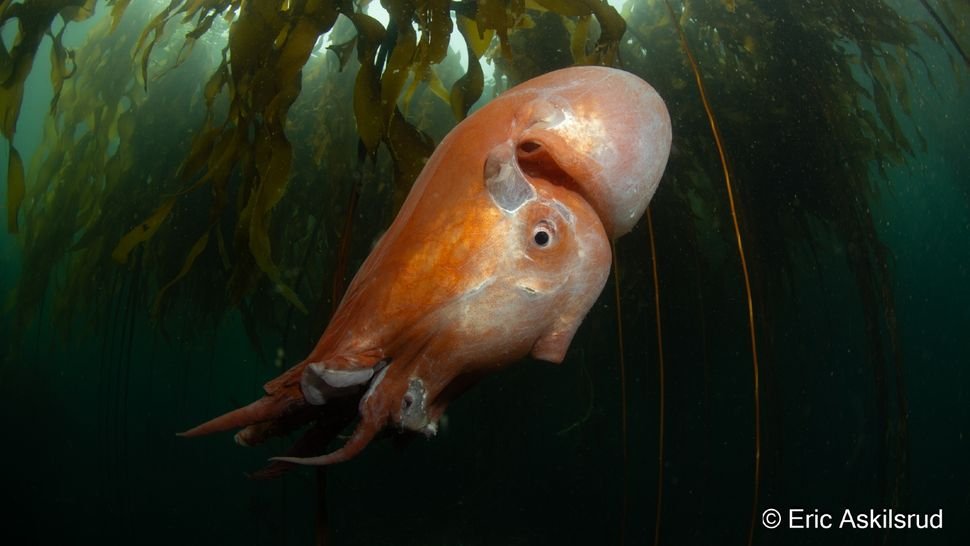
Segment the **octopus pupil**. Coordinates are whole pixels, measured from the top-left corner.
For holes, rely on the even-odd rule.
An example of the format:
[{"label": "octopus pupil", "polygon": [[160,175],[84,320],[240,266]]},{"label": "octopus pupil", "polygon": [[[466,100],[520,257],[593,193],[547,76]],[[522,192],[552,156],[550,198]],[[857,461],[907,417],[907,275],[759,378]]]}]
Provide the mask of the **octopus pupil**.
[{"label": "octopus pupil", "polygon": [[537,245],[541,246],[545,246],[549,241],[550,237],[548,232],[544,231],[537,231],[534,235],[534,240]]}]

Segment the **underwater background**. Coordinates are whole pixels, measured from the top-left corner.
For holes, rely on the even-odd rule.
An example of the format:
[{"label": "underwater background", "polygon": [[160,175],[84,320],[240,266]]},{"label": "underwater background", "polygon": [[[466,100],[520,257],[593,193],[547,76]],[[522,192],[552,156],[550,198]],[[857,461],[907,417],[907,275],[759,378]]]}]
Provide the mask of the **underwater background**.
[{"label": "underwater background", "polygon": [[[348,0],[27,0],[0,2],[0,79],[4,228],[0,236],[0,415],[3,510],[0,540],[7,544],[102,543],[185,544],[966,544],[970,538],[970,10],[965,1],[597,0],[391,0],[355,3]],[[254,448],[238,448],[227,433],[189,441],[174,434],[256,398],[264,383],[303,358],[321,335],[340,293],[395,213],[434,145],[462,118],[502,91],[536,75],[574,64],[614,65],[646,79],[664,97],[673,121],[673,152],[650,210],[633,232],[616,241],[613,275],[560,365],[525,361],[487,379],[453,403],[436,438],[376,442],[355,460],[322,470],[298,469],[271,481],[246,478],[293,442],[285,437]],[[846,509],[945,514],[943,529],[766,529],[761,515],[770,508],[840,514]]]}]

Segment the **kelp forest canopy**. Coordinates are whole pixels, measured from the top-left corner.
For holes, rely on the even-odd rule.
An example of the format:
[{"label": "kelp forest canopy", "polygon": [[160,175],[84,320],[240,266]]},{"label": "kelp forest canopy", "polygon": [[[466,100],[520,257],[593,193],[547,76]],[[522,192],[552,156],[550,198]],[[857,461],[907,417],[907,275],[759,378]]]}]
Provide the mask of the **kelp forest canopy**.
[{"label": "kelp forest canopy", "polygon": [[[787,278],[800,241],[829,237],[856,249],[848,257],[869,312],[874,351],[881,354],[894,318],[885,256],[866,205],[881,189],[880,174],[887,165],[902,163],[924,144],[918,130],[903,129],[912,107],[911,80],[941,70],[925,62],[925,47],[942,48],[952,64],[944,69],[966,74],[966,36],[949,29],[967,15],[965,2],[935,1],[920,4],[933,15],[916,18],[890,1],[662,0],[381,0],[382,19],[375,2],[344,0],[106,0],[6,0],[0,3],[0,25],[14,39],[0,46],[0,108],[10,157],[7,174],[7,229],[23,242],[23,271],[13,300],[18,331],[43,313],[67,336],[78,326],[105,328],[123,297],[149,312],[167,335],[205,335],[231,310],[238,310],[257,348],[259,336],[304,332],[303,346],[320,332],[347,279],[394,214],[438,140],[477,104],[532,76],[576,63],[619,66],[648,80],[667,101],[674,121],[675,149],[656,206],[660,233],[674,233],[699,253],[704,270],[737,267],[720,164],[694,77],[707,83],[738,193],[738,214],[753,263],[754,296],[761,307],[792,287]],[[22,159],[15,134],[27,78],[36,55],[50,55],[52,98],[40,148]],[[69,50],[61,41],[68,26],[98,16],[81,47]],[[693,259],[666,259],[665,275],[699,267]],[[623,269],[635,256],[620,254]],[[696,71],[688,61],[685,46],[696,60]]]}]

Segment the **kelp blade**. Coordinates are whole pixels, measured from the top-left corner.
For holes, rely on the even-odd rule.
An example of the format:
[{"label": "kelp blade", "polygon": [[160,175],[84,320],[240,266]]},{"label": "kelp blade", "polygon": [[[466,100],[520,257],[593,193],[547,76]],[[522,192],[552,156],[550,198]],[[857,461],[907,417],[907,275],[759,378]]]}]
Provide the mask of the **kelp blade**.
[{"label": "kelp blade", "polygon": [[171,211],[177,198],[173,197],[167,200],[148,218],[130,231],[123,237],[115,248],[112,253],[112,258],[116,261],[122,264],[127,263],[128,257],[131,251],[138,245],[150,239],[156,232]]},{"label": "kelp blade", "polygon": [[22,160],[18,152],[11,143],[9,147],[9,154],[7,184],[7,197],[8,233],[18,233],[18,214],[25,195],[24,169]]}]

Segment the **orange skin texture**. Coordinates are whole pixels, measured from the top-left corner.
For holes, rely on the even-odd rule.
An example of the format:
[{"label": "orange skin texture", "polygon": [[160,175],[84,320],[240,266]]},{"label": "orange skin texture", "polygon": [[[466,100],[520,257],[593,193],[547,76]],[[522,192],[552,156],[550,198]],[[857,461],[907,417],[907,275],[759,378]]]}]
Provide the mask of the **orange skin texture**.
[{"label": "orange skin texture", "polygon": [[188,437],[246,426],[236,437],[240,444],[258,443],[274,431],[274,424],[299,414],[298,422],[315,420],[338,397],[360,394],[357,429],[343,447],[323,456],[276,458],[291,463],[328,464],[351,459],[386,425],[432,435],[449,402],[483,376],[527,356],[556,363],[562,362],[574,333],[604,287],[611,263],[610,239],[629,230],[642,214],[660,179],[670,148],[670,121],[662,101],[644,81],[618,70],[599,67],[576,67],[547,74],[513,88],[460,123],[439,145],[415,183],[398,216],[358,271],[318,344],[304,360],[265,385],[264,398],[183,433]]}]

